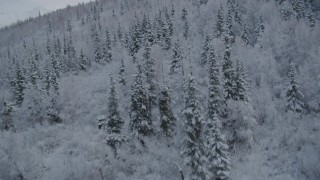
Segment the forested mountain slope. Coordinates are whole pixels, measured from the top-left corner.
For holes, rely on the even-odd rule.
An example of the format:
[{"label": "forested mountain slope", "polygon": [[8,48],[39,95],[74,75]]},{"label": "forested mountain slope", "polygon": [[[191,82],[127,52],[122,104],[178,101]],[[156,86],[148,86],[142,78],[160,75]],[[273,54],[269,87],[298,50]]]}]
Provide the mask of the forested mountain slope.
[{"label": "forested mountain slope", "polygon": [[101,0],[59,10],[0,29],[0,179],[160,179],[280,179],[320,179],[320,174],[320,114],[320,49],[319,2],[310,0],[203,0]]}]

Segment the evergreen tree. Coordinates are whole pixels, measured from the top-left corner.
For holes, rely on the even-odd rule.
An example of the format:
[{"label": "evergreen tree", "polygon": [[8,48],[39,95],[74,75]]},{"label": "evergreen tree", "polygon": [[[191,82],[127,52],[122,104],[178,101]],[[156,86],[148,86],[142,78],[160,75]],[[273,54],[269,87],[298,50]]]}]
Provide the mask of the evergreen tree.
[{"label": "evergreen tree", "polygon": [[147,95],[146,88],[144,85],[143,78],[143,74],[140,65],[138,65],[138,73],[135,77],[135,81],[133,83],[131,87],[132,92],[131,99],[130,116],[131,120],[130,125],[131,131],[136,135],[141,135],[145,136],[150,135],[153,131],[151,118],[149,116],[148,96]]},{"label": "evergreen tree", "polygon": [[174,116],[174,115],[170,106],[171,102],[171,99],[169,95],[169,90],[167,86],[161,91],[160,95],[159,100],[160,122],[160,126],[166,137],[170,137],[174,135],[175,131],[174,130],[176,119]]},{"label": "evergreen tree", "polygon": [[259,20],[256,26],[255,32],[256,36],[256,38],[257,40],[262,37],[262,33],[263,33],[265,28],[263,22],[262,15],[260,15],[259,18]]},{"label": "evergreen tree", "polygon": [[55,59],[53,55],[52,55],[51,59],[52,58],[53,73],[51,73],[51,83],[55,93],[57,96],[59,93],[59,87],[58,78],[59,78],[58,74],[59,74],[57,70],[55,70],[54,66],[55,60],[53,59]]},{"label": "evergreen tree", "polygon": [[181,45],[179,40],[177,40],[177,43],[176,41],[172,50],[172,60],[170,70],[170,74],[177,74],[179,69],[181,68],[182,64],[182,52]]},{"label": "evergreen tree", "polygon": [[204,180],[206,176],[205,163],[205,151],[204,147],[202,134],[203,128],[203,118],[201,114],[201,109],[198,97],[198,92],[196,87],[196,83],[194,77],[190,73],[189,78],[187,84],[185,98],[185,108],[183,112],[185,118],[184,123],[184,128],[185,137],[183,140],[183,144],[181,153],[185,160],[185,164],[191,167],[190,179],[195,180]]},{"label": "evergreen tree", "polygon": [[66,60],[67,66],[68,68],[74,70],[76,67],[77,69],[77,61],[76,52],[72,39],[71,34],[68,38],[68,42],[67,55],[67,62]]},{"label": "evergreen tree", "polygon": [[249,45],[250,44],[249,37],[249,32],[246,21],[244,21],[242,27],[241,38],[246,45]]},{"label": "evergreen tree", "polygon": [[144,40],[144,44],[149,43],[151,45],[152,45],[154,40],[152,39],[154,39],[152,31],[152,27],[149,17],[146,15],[144,15],[142,23],[142,28],[141,28],[143,31]]},{"label": "evergreen tree", "polygon": [[215,30],[217,38],[218,37],[219,37],[223,34],[224,24],[223,8],[221,4],[219,11],[218,9],[217,17]]},{"label": "evergreen tree", "polygon": [[87,69],[87,64],[88,66],[87,61],[85,55],[83,52],[82,48],[80,51],[80,58],[79,56],[80,65],[79,65],[81,70],[86,71]]},{"label": "evergreen tree", "polygon": [[121,137],[121,130],[124,123],[124,122],[120,116],[120,113],[118,109],[118,102],[115,85],[113,78],[111,78],[111,88],[108,99],[108,120],[106,129],[108,134],[107,139],[107,143],[114,151],[116,156],[116,150],[117,146],[120,145],[123,140],[123,137]]},{"label": "evergreen tree", "polygon": [[306,10],[306,14],[308,21],[309,19],[310,27],[314,27],[316,23],[315,18],[314,10],[313,7],[310,2],[306,2],[306,7],[307,5]]},{"label": "evergreen tree", "polygon": [[205,38],[205,40],[202,47],[202,50],[200,58],[200,63],[202,67],[205,67],[206,63],[207,65],[208,55],[209,48],[210,38],[208,34],[207,34]]},{"label": "evergreen tree", "polygon": [[165,9],[165,15],[167,27],[169,33],[167,34],[170,36],[174,35],[173,34],[173,25],[172,18],[169,13],[167,9]]},{"label": "evergreen tree", "polygon": [[123,34],[121,28],[120,23],[118,24],[117,35],[120,43],[121,41],[122,43],[123,38]]},{"label": "evergreen tree", "polygon": [[232,16],[233,12],[232,11],[232,7],[229,7],[232,5],[229,5],[227,14],[225,22],[224,27],[223,33],[224,39],[225,44],[229,44],[234,42],[234,38],[235,38],[234,36],[232,20],[233,19]]},{"label": "evergreen tree", "polygon": [[51,86],[51,73],[49,65],[46,65],[45,70],[44,86],[45,86],[44,88],[47,94],[48,95],[49,95]]},{"label": "evergreen tree", "polygon": [[66,29],[69,34],[72,32],[72,28],[71,21],[69,18],[67,21],[67,29]]},{"label": "evergreen tree", "polygon": [[248,83],[245,78],[246,78],[245,71],[244,73],[243,65],[239,63],[239,60],[237,60],[236,65],[235,83],[234,92],[234,98],[235,100],[248,101],[247,92],[247,85]]},{"label": "evergreen tree", "polygon": [[301,19],[301,18],[305,17],[306,14],[305,9],[305,1],[303,0],[293,0],[292,2],[293,6],[293,10],[297,13],[296,14],[297,19]]},{"label": "evergreen tree", "polygon": [[233,99],[234,97],[234,88],[235,84],[234,80],[235,74],[232,61],[231,58],[231,48],[228,43],[224,54],[224,59],[222,68],[224,84],[223,86],[224,90],[224,96],[226,100],[231,99],[229,98]]},{"label": "evergreen tree", "polygon": [[125,68],[124,60],[122,59],[121,58],[121,63],[119,73],[119,77],[118,77],[119,79],[119,83],[124,84],[122,85],[126,86],[126,82],[125,77],[126,77]]},{"label": "evergreen tree", "polygon": [[146,83],[148,100],[148,102],[149,100],[147,109],[149,110],[149,118],[153,117],[152,116],[151,111],[152,113],[152,108],[156,103],[156,96],[157,98],[156,91],[156,80],[155,67],[155,63],[153,58],[151,58],[151,48],[149,44],[146,44],[145,48],[144,57],[144,73],[146,80],[145,84]]},{"label": "evergreen tree", "polygon": [[13,130],[14,130],[14,125],[13,120],[11,116],[11,114],[13,111],[13,109],[11,105],[5,102],[4,101],[3,107],[3,111],[1,113],[0,120],[2,119],[1,129],[6,131]]},{"label": "evergreen tree", "polygon": [[221,131],[222,127],[222,124],[220,120],[218,115],[214,112],[213,116],[208,118],[206,126],[207,128],[205,135],[206,133],[206,156],[209,163],[207,168],[210,173],[208,179],[225,180],[231,179],[230,178],[230,163],[228,150],[229,148],[223,135]]},{"label": "evergreen tree", "polygon": [[100,63],[102,59],[101,46],[101,45],[98,32],[97,31],[95,23],[92,27],[92,36],[93,46],[94,58],[95,62]]},{"label": "evergreen tree", "polygon": [[222,109],[223,97],[221,92],[220,75],[218,64],[217,64],[215,52],[213,44],[211,44],[209,52],[209,87],[208,106],[208,116],[211,120],[212,119],[214,114],[222,115]]},{"label": "evergreen tree", "polygon": [[189,25],[187,17],[188,14],[186,9],[184,8],[183,7],[181,17],[183,24],[183,35],[186,40],[188,37],[189,29]]},{"label": "evergreen tree", "polygon": [[295,63],[291,62],[290,65],[289,74],[288,72],[288,77],[290,81],[287,88],[286,95],[287,100],[286,105],[287,110],[288,110],[300,113],[304,111],[303,94],[301,93],[300,88],[296,79],[296,70]]},{"label": "evergreen tree", "polygon": [[112,58],[111,49],[111,41],[110,34],[108,29],[107,27],[106,32],[105,43],[103,49],[103,56],[105,61],[107,62],[111,62]]},{"label": "evergreen tree", "polygon": [[47,38],[46,49],[46,53],[49,57],[51,54],[52,50],[51,49],[51,45],[49,37]]},{"label": "evergreen tree", "polygon": [[25,82],[25,78],[24,77],[21,69],[19,63],[16,63],[16,72],[15,89],[16,87],[15,91],[16,103],[17,105],[21,105],[24,99]]}]

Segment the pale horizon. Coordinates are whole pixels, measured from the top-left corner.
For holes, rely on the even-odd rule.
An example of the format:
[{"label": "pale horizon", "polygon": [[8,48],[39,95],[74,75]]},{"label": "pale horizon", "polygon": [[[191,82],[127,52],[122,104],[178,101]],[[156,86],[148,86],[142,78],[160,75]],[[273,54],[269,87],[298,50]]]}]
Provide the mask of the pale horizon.
[{"label": "pale horizon", "polygon": [[41,15],[42,14],[54,11],[65,7],[69,5],[76,5],[79,3],[85,2],[89,2],[92,0],[57,0],[53,1],[49,0],[9,0],[11,1],[5,0],[0,0],[0,28],[3,27],[16,23],[19,20],[24,20],[30,17],[34,17],[38,15],[40,11]]}]

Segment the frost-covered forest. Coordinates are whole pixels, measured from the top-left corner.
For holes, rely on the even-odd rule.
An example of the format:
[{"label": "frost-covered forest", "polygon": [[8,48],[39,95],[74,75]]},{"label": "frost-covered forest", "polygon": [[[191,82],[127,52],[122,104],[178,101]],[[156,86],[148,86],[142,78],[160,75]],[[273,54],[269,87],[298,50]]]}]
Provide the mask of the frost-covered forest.
[{"label": "frost-covered forest", "polygon": [[67,7],[47,14],[43,14],[0,29],[0,180],[62,179],[141,180],[222,180],[226,179],[249,180],[320,180],[320,25],[320,1],[312,0],[102,0]]}]

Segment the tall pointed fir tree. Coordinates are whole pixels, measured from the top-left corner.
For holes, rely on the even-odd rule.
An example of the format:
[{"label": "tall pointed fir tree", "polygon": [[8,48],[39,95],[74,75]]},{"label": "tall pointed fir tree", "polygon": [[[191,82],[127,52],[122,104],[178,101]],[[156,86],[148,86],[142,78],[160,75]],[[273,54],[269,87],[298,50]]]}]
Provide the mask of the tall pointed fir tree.
[{"label": "tall pointed fir tree", "polygon": [[162,90],[160,94],[159,101],[160,120],[160,127],[167,138],[173,136],[175,132],[174,128],[176,124],[176,119],[174,115],[170,106],[171,102],[171,99],[169,93],[169,89],[166,85]]},{"label": "tall pointed fir tree", "polygon": [[1,130],[9,131],[10,130],[14,130],[14,126],[13,119],[11,115],[11,114],[13,111],[13,109],[11,105],[6,102],[4,102],[3,107],[3,109],[0,116],[0,121],[2,118],[1,124],[2,122],[0,129]]},{"label": "tall pointed fir tree", "polygon": [[221,116],[223,113],[223,96],[221,91],[220,76],[219,67],[217,63],[215,51],[214,46],[211,42],[209,53],[209,82],[208,111],[209,118],[211,118],[212,120],[213,116],[212,115],[216,113],[217,114]]},{"label": "tall pointed fir tree", "polygon": [[154,39],[152,31],[152,27],[149,16],[145,15],[144,15],[142,23],[142,28],[141,28],[143,31],[143,38],[144,44],[149,43],[151,46],[154,42],[153,43]]},{"label": "tall pointed fir tree", "polygon": [[119,72],[118,80],[120,84],[124,85],[125,87],[126,85],[126,77],[125,66],[123,58],[122,57],[121,62]]},{"label": "tall pointed fir tree", "polygon": [[295,112],[302,113],[304,110],[304,105],[303,100],[304,96],[300,90],[300,87],[296,79],[297,72],[296,71],[295,63],[291,62],[290,65],[288,76],[288,77],[290,81],[287,88],[286,92],[286,96],[287,100],[286,105],[287,110],[293,111]]},{"label": "tall pointed fir tree", "polygon": [[205,162],[206,164],[205,155],[205,151],[204,147],[202,133],[203,135],[203,119],[200,105],[198,97],[198,91],[196,85],[195,78],[190,73],[185,92],[185,107],[183,112],[184,116],[184,130],[185,136],[183,140],[182,139],[183,144],[181,153],[185,160],[185,164],[191,168],[190,179],[195,180],[204,180],[206,177],[206,173]]},{"label": "tall pointed fir tree", "polygon": [[188,38],[189,30],[189,23],[187,18],[188,14],[186,9],[184,8],[183,7],[181,16],[183,27],[183,36],[186,40]]},{"label": "tall pointed fir tree", "polygon": [[132,94],[131,96],[130,117],[131,121],[130,124],[130,128],[134,135],[138,136],[139,139],[139,135],[146,136],[150,135],[153,131],[151,118],[149,116],[149,109],[148,102],[149,104],[148,96],[146,91],[146,87],[144,85],[143,79],[143,75],[140,64],[139,66],[138,64],[138,72],[133,83],[131,87]]},{"label": "tall pointed fir tree", "polygon": [[80,64],[79,65],[81,70],[86,71],[88,67],[87,58],[86,60],[85,53],[84,55],[82,48],[80,51],[79,62]]},{"label": "tall pointed fir tree", "polygon": [[57,96],[59,93],[59,84],[58,79],[59,79],[57,71],[54,69],[54,61],[55,63],[54,58],[54,57],[55,56],[51,55],[52,60],[53,72],[51,74],[51,83],[54,91]]},{"label": "tall pointed fir tree", "polygon": [[241,38],[246,45],[249,45],[250,43],[249,36],[249,32],[247,24],[245,20],[244,20],[242,24],[241,37]]},{"label": "tall pointed fir tree", "polygon": [[246,79],[246,75],[242,63],[241,65],[238,59],[236,62],[236,67],[235,78],[234,94],[234,98],[235,100],[248,101],[247,92],[247,87],[248,83]]},{"label": "tall pointed fir tree", "polygon": [[51,82],[51,70],[49,65],[47,64],[45,67],[45,68],[44,72],[45,70],[44,85],[44,89],[46,92],[48,96],[50,94]]},{"label": "tall pointed fir tree", "polygon": [[182,65],[182,50],[181,45],[179,39],[175,42],[173,49],[172,50],[172,60],[170,68],[170,74],[175,74],[179,73],[179,69],[181,69]]},{"label": "tall pointed fir tree", "polygon": [[101,45],[101,44],[98,32],[97,31],[96,26],[94,23],[92,26],[92,33],[93,49],[94,57],[94,61],[98,63],[101,63],[102,58]]},{"label": "tall pointed fir tree", "polygon": [[235,39],[233,29],[233,13],[231,5],[229,5],[226,17],[225,22],[223,29],[223,36],[225,44],[230,44],[234,42],[234,37]]},{"label": "tall pointed fir tree", "polygon": [[200,63],[202,67],[206,67],[204,66],[206,65],[208,60],[208,56],[209,48],[210,38],[208,34],[206,34],[204,42],[202,48],[202,50],[200,58]]},{"label": "tall pointed fir tree", "polygon": [[25,82],[25,79],[21,68],[20,67],[19,63],[17,61],[16,63],[16,69],[15,76],[16,74],[15,85],[15,91],[16,103],[17,105],[21,105],[24,99]]},{"label": "tall pointed fir tree", "polygon": [[215,28],[215,32],[217,37],[221,37],[222,33],[223,35],[224,24],[224,20],[223,9],[222,4],[219,9],[217,14]]},{"label": "tall pointed fir tree", "polygon": [[156,81],[155,67],[155,63],[153,58],[151,58],[151,49],[150,44],[147,43],[145,47],[145,51],[143,55],[144,59],[144,74],[146,79],[146,83],[148,92],[149,103],[150,109],[149,107],[150,113],[150,118],[151,116],[151,109],[156,103],[156,88],[157,90]]},{"label": "tall pointed fir tree", "polygon": [[124,122],[120,116],[120,113],[118,109],[118,101],[116,91],[115,83],[112,77],[111,78],[111,88],[108,99],[108,115],[106,127],[107,134],[107,143],[114,151],[116,157],[117,153],[117,146],[119,146],[124,139],[123,138],[121,134],[121,130],[124,123]]},{"label": "tall pointed fir tree", "polygon": [[228,150],[229,148],[224,136],[221,131],[222,127],[222,124],[220,120],[218,115],[215,113],[211,115],[210,114],[207,121],[206,126],[207,127],[205,135],[206,135],[206,141],[205,145],[206,149],[206,156],[209,163],[208,162],[207,170],[209,171],[208,175],[208,179],[225,180],[231,179],[230,178],[230,163]]},{"label": "tall pointed fir tree", "polygon": [[265,28],[263,22],[262,15],[260,15],[258,21],[256,25],[255,31],[256,37],[256,41],[258,41],[258,39],[262,37],[262,33],[264,32]]},{"label": "tall pointed fir tree", "polygon": [[111,49],[111,41],[110,34],[108,28],[106,28],[106,32],[105,41],[103,48],[102,47],[103,57],[104,61],[109,62],[111,62],[112,58]]},{"label": "tall pointed fir tree", "polygon": [[209,63],[210,61],[209,74],[209,86],[208,109],[208,114],[206,123],[205,136],[206,141],[205,142],[205,152],[208,162],[209,162],[207,167],[208,173],[207,179],[229,179],[230,167],[230,163],[228,157],[228,146],[221,132],[222,126],[221,122],[219,118],[219,114],[221,116],[223,112],[221,91],[219,77],[219,69],[217,65],[213,44],[211,44],[210,48]]},{"label": "tall pointed fir tree", "polygon": [[233,65],[231,58],[231,48],[229,43],[226,44],[226,49],[224,53],[224,59],[222,69],[223,74],[223,78],[224,84],[223,83],[224,92],[224,96],[226,100],[235,98],[234,97],[234,92],[235,80],[234,82],[235,73]]}]

